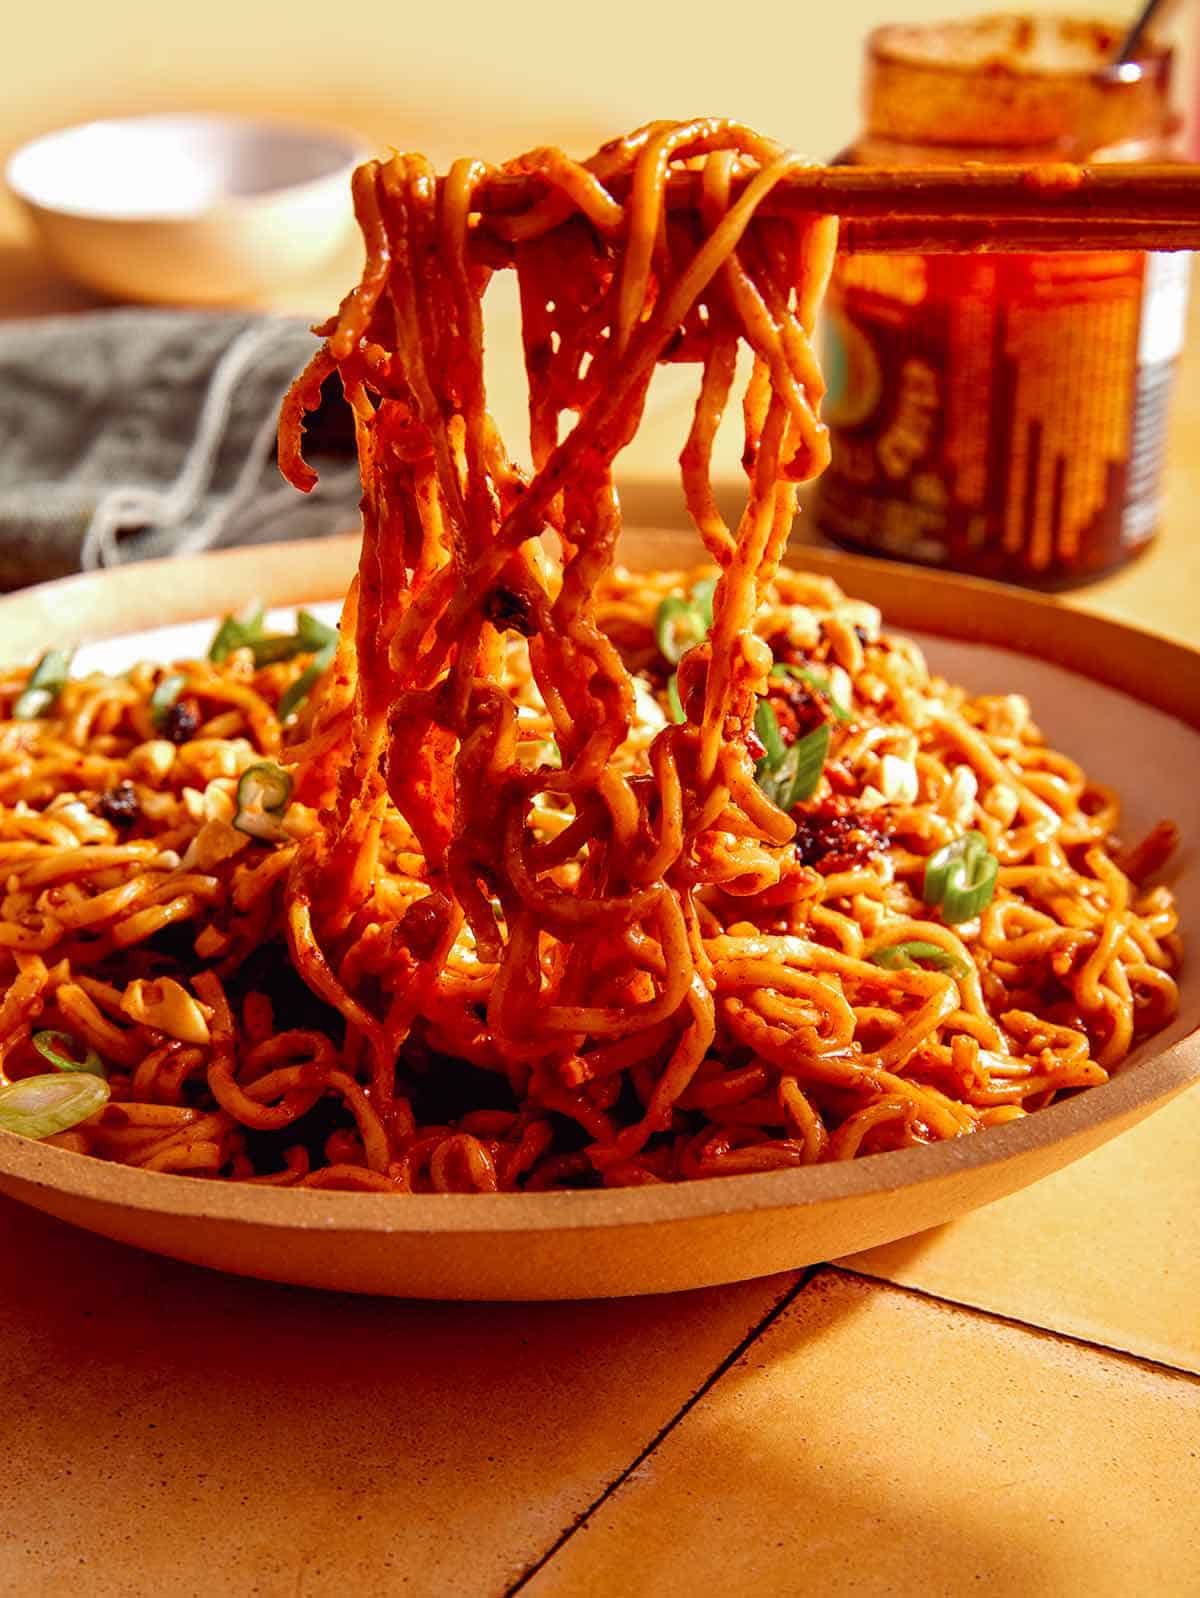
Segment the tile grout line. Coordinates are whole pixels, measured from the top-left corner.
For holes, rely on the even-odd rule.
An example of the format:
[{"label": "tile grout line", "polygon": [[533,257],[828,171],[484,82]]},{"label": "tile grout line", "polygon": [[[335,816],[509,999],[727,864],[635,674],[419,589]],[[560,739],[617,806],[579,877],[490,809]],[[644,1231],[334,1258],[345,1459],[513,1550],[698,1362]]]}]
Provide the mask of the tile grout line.
[{"label": "tile grout line", "polygon": [[825,1261],[802,1269],[798,1279],[740,1340],[630,1462],[519,1576],[503,1591],[502,1598],[515,1598],[541,1570],[547,1567],[563,1546],[575,1536],[658,1448],[672,1432],[818,1276],[831,1273],[961,1311],[980,1319],[994,1321],[1039,1336],[1073,1345],[1194,1382],[1200,1381],[1200,1373],[1166,1362],[1008,1315],[942,1296],[934,1292]]},{"label": "tile grout line", "polygon": [[1070,1344],[1078,1348],[1099,1352],[1193,1382],[1200,1382],[1200,1373],[1187,1367],[1089,1338],[1082,1335],[1044,1326],[1016,1315],[988,1309],[926,1289],[830,1262],[814,1268],[814,1272],[830,1272],[862,1282],[891,1289],[983,1319],[998,1322],[1027,1332]]},{"label": "tile grout line", "polygon": [[823,1267],[817,1265],[801,1269],[797,1280],[747,1332],[637,1454],[572,1521],[538,1557],[504,1590],[502,1598],[515,1598],[539,1572],[549,1564],[566,1543],[574,1537],[657,1449],[676,1427],[789,1307]]}]

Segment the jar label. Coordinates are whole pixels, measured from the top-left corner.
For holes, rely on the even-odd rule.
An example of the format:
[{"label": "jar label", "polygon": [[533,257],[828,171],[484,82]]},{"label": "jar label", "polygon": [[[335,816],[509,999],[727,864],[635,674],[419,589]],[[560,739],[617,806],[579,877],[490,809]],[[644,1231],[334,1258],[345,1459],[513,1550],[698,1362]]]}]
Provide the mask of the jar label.
[{"label": "jar label", "polygon": [[833,463],[816,489],[817,519],[835,536],[911,559],[1001,576],[1057,578],[1100,569],[1151,534],[1157,515],[1167,401],[1173,365],[1182,342],[1187,279],[1185,258],[1109,252],[1035,256],[840,257],[826,307],[826,368],[831,383],[825,411],[833,439]]}]

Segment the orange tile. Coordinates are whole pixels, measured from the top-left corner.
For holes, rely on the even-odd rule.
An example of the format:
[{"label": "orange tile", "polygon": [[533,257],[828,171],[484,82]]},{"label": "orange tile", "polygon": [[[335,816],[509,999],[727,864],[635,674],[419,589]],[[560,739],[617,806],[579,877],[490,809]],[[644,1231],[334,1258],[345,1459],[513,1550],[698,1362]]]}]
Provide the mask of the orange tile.
[{"label": "orange tile", "polygon": [[853,1270],[1200,1373],[1200,1254],[1195,1245],[1195,1219],[1200,1210],[1200,1090],[1192,1090],[1103,1148],[1035,1185],[948,1225],[840,1261]]},{"label": "orange tile", "polygon": [[1078,1594],[1104,1598],[1200,1593],[1200,1381],[836,1273],[818,1276],[523,1590],[522,1598],[675,1598],[679,1595],[879,1594],[894,1598],[957,1598],[967,1592],[1002,1598]]},{"label": "orange tile", "polygon": [[0,1449],[6,1461],[0,1548],[0,1593],[18,1598],[59,1598],[75,1589],[91,1598],[164,1598],[229,1592],[267,1598],[339,1594],[498,1594],[582,1512],[791,1285],[791,1276],[668,1298],[573,1305],[433,1305],[322,1294],[225,1277],[121,1248],[0,1200]]}]

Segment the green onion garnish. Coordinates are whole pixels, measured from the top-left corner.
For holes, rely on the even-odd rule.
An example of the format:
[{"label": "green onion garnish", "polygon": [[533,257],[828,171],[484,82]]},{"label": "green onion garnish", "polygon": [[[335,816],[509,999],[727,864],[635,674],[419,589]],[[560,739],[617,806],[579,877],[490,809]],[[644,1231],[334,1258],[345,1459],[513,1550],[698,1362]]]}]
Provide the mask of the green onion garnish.
[{"label": "green onion garnish", "polygon": [[323,623],[306,611],[298,612],[296,633],[287,635],[265,634],[260,639],[248,641],[257,667],[291,659],[297,655],[308,652],[316,654],[328,649],[335,652],[338,639],[337,631]]},{"label": "green onion garnish", "polygon": [[685,652],[706,637],[713,623],[713,598],[717,579],[708,578],[697,581],[687,596],[669,595],[661,601],[655,616],[654,635],[659,651],[671,666],[677,665]]},{"label": "green onion garnish", "polygon": [[771,674],[777,676],[792,676],[822,696],[829,704],[834,714],[839,720],[848,721],[852,719],[852,709],[835,696],[830,676],[812,668],[807,668],[788,663],[776,663],[772,668]]},{"label": "green onion garnish", "polygon": [[764,760],[772,769],[777,768],[786,756],[787,748],[783,741],[775,711],[768,700],[764,698],[759,701],[756,709],[754,726],[757,735],[765,750]]},{"label": "green onion garnish", "polygon": [[68,678],[71,653],[59,650],[50,650],[42,655],[30,676],[26,687],[13,704],[12,717],[17,720],[31,720],[39,718],[52,708]]},{"label": "green onion garnish", "polygon": [[152,724],[156,727],[160,727],[168,711],[174,706],[186,684],[186,678],[178,674],[173,674],[165,677],[157,684],[151,695],[149,703]]},{"label": "green onion garnish", "polygon": [[979,831],[971,831],[940,849],[928,860],[925,870],[922,895],[926,903],[940,909],[943,920],[951,924],[971,919],[991,902],[995,891],[999,861],[989,850],[986,838]]},{"label": "green onion garnish", "polygon": [[274,762],[264,761],[249,766],[242,774],[236,790],[237,809],[232,824],[234,828],[262,841],[279,842],[285,838],[281,823],[289,804],[293,784],[290,774]]},{"label": "green onion garnish", "polygon": [[246,645],[251,651],[255,667],[261,667],[289,660],[303,651],[303,644],[296,635],[278,635],[270,634],[256,640],[247,640]]},{"label": "green onion garnish", "polygon": [[333,662],[337,647],[337,636],[335,632],[331,642],[323,646],[313,658],[310,664],[281,696],[277,712],[280,722],[284,721],[301,706],[317,683]]},{"label": "green onion garnish", "polygon": [[323,651],[321,656],[316,657],[280,697],[277,714],[280,721],[285,721],[302,705],[332,661],[333,656],[332,651],[326,659]]},{"label": "green onion garnish", "polygon": [[107,1082],[94,1074],[54,1074],[26,1078],[0,1088],[0,1128],[33,1139],[41,1139],[69,1129],[88,1119],[109,1100],[110,1092]]},{"label": "green onion garnish", "polygon": [[951,972],[957,978],[965,977],[968,973],[967,968],[959,957],[935,944],[921,940],[908,940],[891,946],[878,948],[869,956],[871,962],[886,969],[895,970],[920,969],[922,964],[931,966],[938,970]]},{"label": "green onion garnish", "polygon": [[661,653],[668,663],[677,666],[685,652],[704,638],[705,630],[700,612],[687,600],[673,594],[665,598],[659,605],[654,624],[655,639]]},{"label": "green onion garnish", "polygon": [[691,602],[700,614],[706,633],[710,630],[713,624],[713,600],[717,578],[704,578],[693,585],[690,596]]},{"label": "green onion garnish", "polygon": [[302,704],[334,659],[338,642],[338,632],[305,610],[298,611],[296,631],[290,634],[267,634],[264,625],[264,610],[260,607],[254,614],[243,618],[226,616],[210,646],[209,657],[214,663],[223,663],[236,648],[249,648],[257,667],[283,662],[305,653],[314,655],[311,663],[281,696],[277,713],[281,722],[286,720]]},{"label": "green onion garnish", "polygon": [[38,1052],[58,1071],[72,1073],[85,1073],[104,1078],[108,1075],[105,1064],[95,1049],[88,1046],[81,1060],[76,1053],[64,1052],[64,1048],[76,1051],[80,1048],[77,1040],[67,1033],[51,1029],[34,1033],[31,1040]]},{"label": "green onion garnish", "polygon": [[222,664],[236,649],[261,643],[265,636],[264,623],[264,609],[260,606],[253,614],[240,618],[231,614],[225,617],[213,639],[209,649],[209,659],[216,664]]},{"label": "green onion garnish", "polygon": [[799,803],[812,797],[819,782],[830,745],[830,726],[826,721],[790,746],[783,745],[774,711],[766,700],[760,700],[755,717],[755,729],[767,752],[756,766],[756,782],[767,797],[786,813]]},{"label": "green onion garnish", "polygon": [[322,622],[306,610],[299,610],[297,617],[297,635],[305,648],[317,652],[330,646],[336,648],[339,637],[338,630]]},{"label": "green onion garnish", "polygon": [[686,719],[679,692],[677,677],[677,672],[672,672],[667,684],[668,709],[671,720],[678,724],[684,723]]}]

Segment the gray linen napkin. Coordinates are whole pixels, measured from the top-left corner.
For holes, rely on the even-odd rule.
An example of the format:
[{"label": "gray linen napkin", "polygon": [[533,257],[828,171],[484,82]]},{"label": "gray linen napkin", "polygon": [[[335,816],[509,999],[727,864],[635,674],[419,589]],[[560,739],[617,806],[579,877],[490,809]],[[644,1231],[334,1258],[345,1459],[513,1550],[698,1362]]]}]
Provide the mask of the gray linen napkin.
[{"label": "gray linen napkin", "polygon": [[[325,535],[354,526],[360,489],[344,420],[312,428],[322,482],[312,495],[301,495],[282,481],[275,461],[274,420],[288,383],[317,346],[311,331],[297,319],[221,313],[121,309],[0,324],[0,589],[54,578],[79,569],[231,544]],[[335,453],[322,459],[322,439]]]}]

